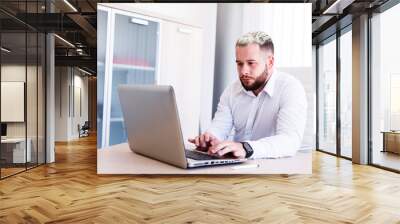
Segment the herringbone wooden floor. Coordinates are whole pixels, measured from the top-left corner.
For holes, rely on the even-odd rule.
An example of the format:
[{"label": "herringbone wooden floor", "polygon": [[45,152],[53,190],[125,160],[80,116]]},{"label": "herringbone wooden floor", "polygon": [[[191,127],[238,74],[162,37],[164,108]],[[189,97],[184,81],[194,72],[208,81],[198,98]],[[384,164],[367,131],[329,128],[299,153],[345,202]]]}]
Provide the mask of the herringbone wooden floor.
[{"label": "herringbone wooden floor", "polygon": [[180,223],[386,223],[400,223],[400,175],[372,167],[353,165],[348,161],[318,152],[314,152],[313,175],[215,176],[97,176],[96,171],[96,141],[92,137],[66,144],[57,144],[56,153],[56,163],[40,167],[4,180],[0,181],[0,223]]}]

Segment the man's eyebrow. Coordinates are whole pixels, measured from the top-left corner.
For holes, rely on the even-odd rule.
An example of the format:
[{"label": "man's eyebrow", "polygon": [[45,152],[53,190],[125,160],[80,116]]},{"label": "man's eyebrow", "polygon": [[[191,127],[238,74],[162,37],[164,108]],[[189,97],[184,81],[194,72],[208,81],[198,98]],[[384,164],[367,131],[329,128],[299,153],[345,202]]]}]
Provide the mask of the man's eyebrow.
[{"label": "man's eyebrow", "polygon": [[[252,59],[250,59],[245,61],[249,62],[255,62],[258,60]],[[236,59],[236,63],[241,62],[243,61],[237,60]]]}]

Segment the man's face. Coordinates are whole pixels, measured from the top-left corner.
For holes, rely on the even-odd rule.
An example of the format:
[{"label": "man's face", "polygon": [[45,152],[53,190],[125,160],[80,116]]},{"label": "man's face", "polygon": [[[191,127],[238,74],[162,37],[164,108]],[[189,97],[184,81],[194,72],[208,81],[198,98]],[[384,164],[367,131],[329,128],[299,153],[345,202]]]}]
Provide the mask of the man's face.
[{"label": "man's face", "polygon": [[264,85],[268,76],[268,71],[272,68],[273,60],[273,56],[266,52],[260,49],[259,45],[255,44],[250,44],[246,46],[236,46],[236,61],[239,78],[241,82],[243,87],[248,91],[253,91],[258,89]]}]

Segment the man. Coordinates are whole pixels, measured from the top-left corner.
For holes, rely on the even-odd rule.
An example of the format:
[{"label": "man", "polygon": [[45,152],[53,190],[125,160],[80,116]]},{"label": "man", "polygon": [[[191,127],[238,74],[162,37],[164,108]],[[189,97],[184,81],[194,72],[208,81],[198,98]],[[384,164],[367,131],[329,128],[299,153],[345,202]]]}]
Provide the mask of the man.
[{"label": "man", "polygon": [[[221,95],[216,114],[209,129],[204,133],[189,141],[197,146],[198,150],[207,150],[209,154],[215,154],[222,157],[228,153],[238,158],[277,158],[295,155],[301,144],[306,121],[307,105],[305,92],[301,83],[295,77],[277,71],[274,67],[274,46],[270,37],[265,32],[252,32],[244,35],[237,40],[235,49],[237,69],[239,80],[228,86]],[[233,127],[234,131],[233,141],[227,140]]]}]

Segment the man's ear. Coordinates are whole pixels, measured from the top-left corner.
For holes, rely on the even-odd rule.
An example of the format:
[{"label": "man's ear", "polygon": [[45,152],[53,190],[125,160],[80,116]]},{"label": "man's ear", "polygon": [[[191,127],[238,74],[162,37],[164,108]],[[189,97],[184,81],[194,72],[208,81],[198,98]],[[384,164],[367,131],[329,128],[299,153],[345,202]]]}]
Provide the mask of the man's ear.
[{"label": "man's ear", "polygon": [[267,61],[267,65],[269,70],[273,68],[274,66],[274,55],[272,54],[268,56]]}]

